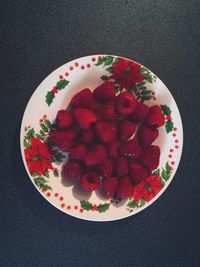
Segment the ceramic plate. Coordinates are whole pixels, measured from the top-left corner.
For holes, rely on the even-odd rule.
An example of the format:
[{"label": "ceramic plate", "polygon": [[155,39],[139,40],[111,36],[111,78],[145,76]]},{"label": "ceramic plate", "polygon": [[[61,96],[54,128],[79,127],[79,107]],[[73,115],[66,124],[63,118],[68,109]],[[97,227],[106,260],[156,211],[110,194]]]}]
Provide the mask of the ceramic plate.
[{"label": "ceramic plate", "polygon": [[[30,179],[43,197],[59,210],[70,215],[81,219],[93,221],[108,221],[121,219],[136,214],[151,205],[165,190],[172,180],[176,172],[181,156],[183,141],[183,135],[182,124],[180,114],[174,99],[170,92],[161,80],[147,68],[134,61],[117,56],[105,55],[94,55],[80,58],[65,64],[54,71],[40,84],[33,94],[28,103],[22,120],[20,142],[21,140],[21,151],[24,164]],[[134,76],[134,86],[128,89],[147,105],[160,105],[165,115],[165,125],[159,128],[159,137],[155,143],[159,145],[161,149],[160,165],[146,181],[152,190],[148,190],[144,183],[140,183],[132,197],[126,200],[120,201],[103,197],[100,191],[95,191],[88,195],[77,186],[63,179],[61,173],[63,164],[67,161],[68,155],[55,149],[51,155],[47,152],[47,145],[46,143],[51,125],[55,119],[57,111],[67,107],[72,96],[82,89],[87,88],[93,89],[111,76],[113,65],[119,64],[120,60],[126,60],[126,67],[133,63],[137,66],[135,72],[129,74]]]}]

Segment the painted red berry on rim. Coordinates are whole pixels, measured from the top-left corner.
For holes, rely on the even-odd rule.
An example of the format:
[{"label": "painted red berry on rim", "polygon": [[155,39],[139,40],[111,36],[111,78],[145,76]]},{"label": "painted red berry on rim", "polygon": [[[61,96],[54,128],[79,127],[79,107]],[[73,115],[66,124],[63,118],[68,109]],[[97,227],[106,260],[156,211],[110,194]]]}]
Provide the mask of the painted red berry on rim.
[{"label": "painted red berry on rim", "polygon": [[92,61],[95,61],[97,59],[94,57],[92,57]]},{"label": "painted red berry on rim", "polygon": [[176,137],[176,133],[173,133],[173,137]]},{"label": "painted red berry on rim", "polygon": [[171,121],[172,119],[170,115],[168,115],[167,117],[166,115],[166,120],[167,120]]},{"label": "painted red berry on rim", "polygon": [[76,206],[75,204],[74,209],[77,210],[78,208],[77,204]]},{"label": "painted red berry on rim", "polygon": [[76,61],[75,66],[75,67],[79,67],[77,66],[79,65]]},{"label": "painted red berry on rim", "polygon": [[177,139],[176,138],[175,143],[179,143],[179,140]]},{"label": "painted red berry on rim", "polygon": [[175,165],[175,162],[173,161],[170,163],[173,165]]},{"label": "painted red berry on rim", "polygon": [[69,73],[67,72],[66,71],[65,76],[69,76]]},{"label": "painted red berry on rim", "polygon": [[43,119],[38,120],[42,123],[43,121]]},{"label": "painted red berry on rim", "polygon": [[155,92],[152,92],[153,97],[155,94]]},{"label": "painted red berry on rim", "polygon": [[70,210],[71,208],[70,204],[69,206],[68,204],[67,209]]},{"label": "painted red berry on rim", "polygon": [[86,68],[85,67],[83,64],[81,67],[82,70]]},{"label": "painted red berry on rim", "polygon": [[57,193],[56,192],[54,196],[57,197],[58,197],[59,194]]},{"label": "painted red berry on rim", "polygon": [[102,58],[101,56],[98,56],[98,57],[99,62]]},{"label": "painted red berry on rim", "polygon": [[46,189],[42,189],[42,192],[45,193],[46,191]]},{"label": "painted red berry on rim", "polygon": [[177,128],[175,126],[174,131],[177,131]]},{"label": "painted red berry on rim", "polygon": [[171,154],[173,152],[175,151],[172,149],[170,149]]},{"label": "painted red berry on rim", "polygon": [[156,99],[156,97],[153,97],[154,102]]},{"label": "painted red berry on rim", "polygon": [[180,147],[177,145],[174,147],[177,149]]},{"label": "painted red berry on rim", "polygon": [[59,78],[62,79],[63,79],[63,75],[60,75]]},{"label": "painted red berry on rim", "polygon": [[172,158],[172,155],[170,154],[167,156],[170,158]]},{"label": "painted red berry on rim", "polygon": [[48,197],[52,196],[51,195],[49,192],[45,195]]},{"label": "painted red berry on rim", "polygon": [[73,70],[73,66],[69,66],[71,67],[68,69]]},{"label": "painted red berry on rim", "polygon": [[64,202],[62,205],[61,203],[61,207],[64,208],[65,206]]},{"label": "painted red berry on rim", "polygon": [[173,167],[171,165],[170,168],[171,172],[173,169]]},{"label": "painted red berry on rim", "polygon": [[43,119],[46,119],[47,117],[47,115],[45,115],[44,114]]},{"label": "painted red berry on rim", "polygon": [[82,208],[79,210],[81,214],[82,213],[83,213],[84,210]]},{"label": "painted red berry on rim", "polygon": [[87,68],[91,68],[89,67],[91,66],[88,62],[87,67]]},{"label": "painted red berry on rim", "polygon": [[62,200],[65,198],[61,197],[59,199],[60,201],[64,201]]}]

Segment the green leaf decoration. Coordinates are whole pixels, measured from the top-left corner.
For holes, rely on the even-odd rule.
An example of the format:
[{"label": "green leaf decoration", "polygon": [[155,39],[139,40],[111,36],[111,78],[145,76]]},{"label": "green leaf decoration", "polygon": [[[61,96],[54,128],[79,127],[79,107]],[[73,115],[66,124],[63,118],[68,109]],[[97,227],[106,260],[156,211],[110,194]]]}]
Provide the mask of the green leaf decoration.
[{"label": "green leaf decoration", "polygon": [[149,100],[153,97],[150,95],[144,95],[143,98],[143,100]]},{"label": "green leaf decoration", "polygon": [[32,175],[31,176],[35,177],[39,175],[38,173],[34,172],[30,174]]},{"label": "green leaf decoration", "polygon": [[143,96],[144,95],[148,95],[151,94],[151,90],[147,90],[146,91],[146,87],[141,87],[141,89],[145,89],[145,90],[142,91]]},{"label": "green leaf decoration", "polygon": [[146,202],[144,198],[143,197],[140,201],[140,207],[144,206]]},{"label": "green leaf decoration", "polygon": [[62,90],[63,89],[68,85],[69,81],[68,81],[64,79],[63,79],[59,81],[58,81],[56,85],[57,90]]},{"label": "green leaf decoration", "polygon": [[31,144],[27,141],[24,139],[24,147],[27,148],[31,148]]},{"label": "green leaf decoration", "polygon": [[26,134],[26,135],[28,138],[32,138],[34,136],[35,132],[36,131],[32,128],[33,129],[29,129]]},{"label": "green leaf decoration", "polygon": [[92,203],[88,202],[90,201],[81,200],[80,203],[82,208],[88,211],[91,210],[93,206]]},{"label": "green leaf decoration", "polygon": [[49,177],[49,170],[47,169],[46,168],[44,176],[45,175],[48,179]]},{"label": "green leaf decoration", "polygon": [[140,70],[141,74],[146,75],[147,75],[148,71],[145,67],[141,67]]},{"label": "green leaf decoration", "polygon": [[103,80],[108,80],[108,76],[104,75],[102,75],[101,78]]},{"label": "green leaf decoration", "polygon": [[167,172],[170,173],[171,172],[170,167],[171,166],[167,163],[169,162],[167,162],[165,167]]},{"label": "green leaf decoration", "polygon": [[139,202],[138,200],[134,201],[136,200],[132,200],[126,205],[130,208],[136,208]]},{"label": "green leaf decoration", "polygon": [[35,177],[34,181],[37,187],[38,186],[40,188],[42,188],[48,190],[48,189],[51,190],[53,189],[48,185],[46,183],[48,182],[43,178],[45,177],[40,176],[36,178]]},{"label": "green leaf decoration", "polygon": [[146,78],[146,79],[149,83],[153,83],[153,78],[151,74],[149,74]]},{"label": "green leaf decoration", "polygon": [[55,97],[54,93],[52,91],[48,91],[46,95],[46,102],[48,105],[49,107],[50,105],[53,101],[53,100]]},{"label": "green leaf decoration", "polygon": [[166,121],[165,126],[166,132],[168,133],[172,131],[174,126],[173,122],[171,120],[167,120],[169,121]]},{"label": "green leaf decoration", "polygon": [[42,135],[38,134],[35,134],[35,135],[39,140],[44,141],[45,139]]},{"label": "green leaf decoration", "polygon": [[171,114],[171,109],[166,105],[160,105],[163,112],[163,113],[167,116]]},{"label": "green leaf decoration", "polygon": [[154,171],[153,170],[152,175],[158,175],[160,173],[160,169],[158,169]]},{"label": "green leaf decoration", "polygon": [[103,67],[107,66],[112,64],[114,58],[111,56],[105,56],[94,65],[97,66],[104,64],[103,65]]},{"label": "green leaf decoration", "polygon": [[163,187],[165,184],[165,183],[163,179],[160,179],[160,183]]},{"label": "green leaf decoration", "polygon": [[165,168],[166,169],[162,168],[161,177],[163,179],[166,181],[170,178],[171,174],[170,167],[168,163],[167,161]]},{"label": "green leaf decoration", "polygon": [[110,205],[109,203],[104,203],[106,204],[99,204],[98,207],[98,211],[101,213],[107,211],[109,209]]},{"label": "green leaf decoration", "polygon": [[40,188],[47,190],[52,190],[52,189],[49,185],[45,184],[40,184]]},{"label": "green leaf decoration", "polygon": [[59,175],[58,170],[55,168],[53,173],[55,177],[58,177]]},{"label": "green leaf decoration", "polygon": [[111,74],[113,72],[112,67],[108,67],[107,69],[106,67],[106,71],[110,72]]},{"label": "green leaf decoration", "polygon": [[115,64],[119,62],[121,60],[118,58],[116,58],[113,60],[113,64]]},{"label": "green leaf decoration", "polygon": [[45,135],[44,131],[40,130],[40,134],[43,136],[45,136]]},{"label": "green leaf decoration", "polygon": [[51,122],[47,119],[44,120],[45,125],[49,128],[51,127]]},{"label": "green leaf decoration", "polygon": [[40,126],[44,132],[48,132],[50,130],[44,125],[46,124],[40,123]]}]

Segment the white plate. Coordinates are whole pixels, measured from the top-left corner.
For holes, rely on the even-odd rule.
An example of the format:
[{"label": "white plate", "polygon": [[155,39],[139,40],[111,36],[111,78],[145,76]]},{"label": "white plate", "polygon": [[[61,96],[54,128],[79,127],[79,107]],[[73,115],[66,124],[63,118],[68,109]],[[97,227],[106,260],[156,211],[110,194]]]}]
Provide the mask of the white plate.
[{"label": "white plate", "polygon": [[[170,108],[171,113],[166,119],[165,126],[159,128],[159,138],[155,143],[159,145],[161,149],[160,167],[159,167],[163,185],[162,189],[148,202],[143,199],[136,202],[132,199],[116,203],[107,198],[102,197],[99,192],[94,192],[90,195],[86,194],[82,191],[77,190],[77,187],[69,183],[63,183],[61,175],[62,164],[66,162],[67,156],[62,163],[54,162],[49,164],[58,170],[58,178],[50,167],[49,174],[49,179],[43,175],[37,176],[31,175],[24,155],[24,140],[27,135],[26,141],[29,143],[33,135],[37,138],[41,137],[35,134],[40,134],[40,130],[48,132],[49,128],[48,121],[54,121],[57,111],[61,109],[65,109],[73,95],[82,89],[87,87],[92,90],[98,85],[102,83],[102,75],[110,76],[110,72],[106,69],[112,66],[116,59],[123,57],[115,56],[96,55],[92,56],[88,56],[77,59],[63,65],[50,74],[37,88],[30,99],[25,110],[21,126],[21,134],[20,138],[21,144],[21,152],[25,167],[30,178],[34,185],[44,198],[61,211],[78,218],[93,221],[108,221],[121,219],[135,214],[149,206],[161,195],[171,182],[176,172],[181,157],[183,142],[183,132],[181,118],[176,104],[170,92],[160,79],[154,75],[151,71],[142,66],[140,70],[148,78],[144,80],[146,88],[151,91],[151,99],[144,102],[149,105],[165,105]],[[46,184],[52,188],[49,190]],[[169,133],[167,133],[166,126],[167,126]],[[46,103],[46,96],[48,99]],[[66,81],[69,81],[68,85]]]}]

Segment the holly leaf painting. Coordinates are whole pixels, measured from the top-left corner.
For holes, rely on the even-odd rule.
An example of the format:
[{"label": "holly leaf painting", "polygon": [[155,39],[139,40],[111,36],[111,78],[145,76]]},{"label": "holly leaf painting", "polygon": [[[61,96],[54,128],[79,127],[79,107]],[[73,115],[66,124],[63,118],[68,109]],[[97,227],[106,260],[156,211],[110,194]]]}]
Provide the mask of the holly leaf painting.
[{"label": "holly leaf painting", "polygon": [[46,102],[48,105],[49,107],[50,105],[53,101],[53,100],[55,97],[54,93],[52,91],[48,91],[46,95]]},{"label": "holly leaf painting", "polygon": [[99,204],[98,209],[99,212],[101,213],[107,211],[109,209],[110,205],[109,203],[104,203],[106,204]]},{"label": "holly leaf painting", "polygon": [[63,79],[59,81],[58,81],[56,85],[57,90],[62,90],[63,89],[68,85],[69,81],[68,81],[64,79]]},{"label": "holly leaf painting", "polygon": [[93,206],[92,203],[88,202],[90,201],[81,200],[80,203],[82,208],[88,211],[91,210]]},{"label": "holly leaf painting", "polygon": [[173,122],[171,120],[167,120],[169,121],[166,121],[165,126],[166,132],[168,133],[172,131],[174,126]]},{"label": "holly leaf painting", "polygon": [[166,105],[160,105],[163,112],[163,113],[167,116],[171,114],[171,109]]}]

